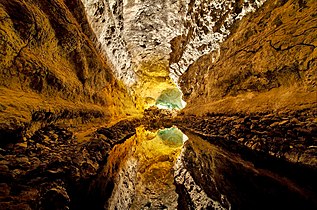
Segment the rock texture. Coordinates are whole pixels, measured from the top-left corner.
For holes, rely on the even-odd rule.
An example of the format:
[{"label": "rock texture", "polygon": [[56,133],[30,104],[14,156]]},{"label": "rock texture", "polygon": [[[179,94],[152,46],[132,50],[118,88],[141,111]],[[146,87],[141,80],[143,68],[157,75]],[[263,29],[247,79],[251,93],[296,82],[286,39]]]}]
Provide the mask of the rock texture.
[{"label": "rock texture", "polygon": [[[215,190],[212,193],[212,199],[210,195],[207,195],[203,188],[202,184],[199,180],[197,185],[195,180],[191,174],[196,173],[187,167],[184,163],[186,161],[194,161],[187,157],[192,151],[188,150],[188,148],[184,147],[181,154],[178,158],[176,163],[174,167],[175,169],[174,173],[175,179],[175,183],[177,187],[180,196],[178,200],[178,209],[217,209],[222,210],[227,209],[231,209],[231,205],[227,200],[225,195],[221,195],[215,186],[215,180],[212,178],[208,183],[209,186]],[[198,156],[200,154],[194,154]],[[204,174],[201,174],[202,177]]]},{"label": "rock texture", "polygon": [[106,122],[115,117],[125,116],[128,112],[133,113],[135,109],[134,103],[121,82],[115,79],[108,61],[99,54],[90,38],[93,34],[84,14],[84,7],[80,1],[51,1],[47,2],[27,0],[21,1],[9,1],[1,0],[0,5],[0,44],[1,48],[0,61],[0,130],[1,142],[19,140],[22,132],[36,125],[60,122],[83,123],[98,119]]},{"label": "rock texture", "polygon": [[87,202],[87,195],[89,183],[103,168],[107,161],[108,155],[107,155],[114,146],[135,134],[134,125],[137,125],[138,121],[123,121],[111,127],[103,127],[92,133],[88,136],[89,140],[85,142],[79,142],[74,133],[67,129],[51,125],[43,128],[35,132],[33,136],[29,137],[24,137],[26,141],[19,143],[12,143],[0,149],[0,209],[52,209],[88,209],[84,206],[93,204]]},{"label": "rock texture", "polygon": [[191,65],[188,71],[182,76],[181,85],[186,100],[189,106],[188,112],[199,114],[209,112],[252,112],[269,110],[300,109],[317,106],[316,47],[317,34],[316,23],[316,6],[315,1],[271,1],[265,3],[257,12],[249,14],[235,25],[229,38],[221,45],[220,54],[211,53],[201,57]]},{"label": "rock texture", "polygon": [[[217,129],[206,129],[207,121],[222,128],[236,123],[236,127],[248,125],[248,116],[241,119],[236,115],[230,118],[222,116],[209,116],[204,119],[189,120],[196,123],[195,131],[197,135],[187,131],[188,140],[182,145],[172,137],[178,139],[178,134],[170,136],[164,132],[172,129],[158,131],[160,138],[153,132],[145,131],[143,127],[137,129],[137,134],[120,145],[116,145],[110,153],[104,170],[90,186],[90,190],[88,194],[88,204],[90,209],[171,209],[277,209],[296,209],[300,208],[315,209],[317,205],[316,200],[317,194],[314,189],[316,185],[315,181],[316,167],[312,164],[304,161],[289,163],[284,160],[282,155],[270,156],[266,149],[272,146],[283,146],[281,154],[287,150],[285,145],[292,145],[298,152],[303,154],[306,143],[300,144],[285,139],[280,145],[276,142],[269,144],[271,136],[265,136],[269,141],[265,142],[266,146],[248,149],[241,145],[239,141],[234,142],[235,136],[222,136],[222,131],[216,135]],[[271,130],[273,136],[285,129],[275,126],[284,126],[293,129],[287,123],[278,121],[271,124],[276,130]],[[315,141],[312,133],[306,134],[298,132],[298,136],[305,136],[305,141]],[[306,160],[314,160],[312,149],[310,155],[304,154]],[[238,134],[250,136],[251,134],[245,129]],[[277,117],[267,116],[262,119],[267,122],[268,118],[276,121]],[[258,123],[256,116],[253,116],[251,125]],[[294,118],[291,123],[299,123]],[[280,137],[276,137],[277,142],[282,139]],[[209,130],[208,134],[203,130]],[[306,118],[305,122],[311,120]],[[189,122],[184,121],[188,126]],[[296,117],[301,120],[300,116]]]},{"label": "rock texture", "polygon": [[315,200],[317,196],[316,192],[309,190],[313,188],[315,171],[308,170],[304,168],[298,168],[293,165],[289,166],[285,163],[279,164],[277,160],[269,161],[264,155],[260,156],[235,148],[232,145],[224,144],[220,147],[221,142],[210,141],[210,143],[190,133],[186,133],[189,138],[185,143],[180,156],[177,162],[175,173],[176,178],[175,180],[179,196],[178,204],[178,209],[283,209],[296,209],[301,208],[308,209],[312,209],[316,208],[317,204]]},{"label": "rock texture", "polygon": [[179,0],[155,1],[147,0],[135,1],[131,0],[127,1],[118,0],[114,1],[96,0],[83,0],[89,21],[96,35],[101,50],[110,60],[116,68],[116,73],[117,77],[122,79],[128,86],[135,84],[132,88],[137,96],[143,98],[141,103],[144,103],[146,108],[150,105],[154,105],[155,101],[163,90],[176,86],[179,76],[183,74],[191,64],[203,55],[213,51],[219,50],[219,43],[223,41],[229,34],[234,23],[248,13],[255,10],[263,4],[264,0],[251,0],[243,1],[229,0],[223,1],[215,0],[209,1]]},{"label": "rock texture", "polygon": [[214,56],[211,60],[215,60],[219,55],[219,49],[220,43],[224,41],[231,32],[236,22],[250,12],[254,12],[257,8],[261,7],[265,0],[249,0],[243,1],[229,0],[223,1],[219,0],[205,1],[192,1],[186,1],[186,2],[181,11],[181,22],[180,33],[170,41],[172,51],[170,54],[170,73],[174,81],[178,82],[178,78],[187,70],[189,66],[203,56],[213,51]]},{"label": "rock texture", "polygon": [[[0,0],[0,209],[226,209],[316,209],[317,127],[317,98],[316,39],[317,6],[314,0],[157,0],[50,0],[46,1],[30,0]],[[143,120],[135,119],[139,111],[155,104],[165,107],[184,107],[178,82],[189,105],[183,112],[164,110],[153,107],[145,110]],[[174,128],[151,132],[166,126],[170,127],[175,123],[189,132],[190,140],[184,143],[184,134]],[[130,116],[134,121],[119,121]]]},{"label": "rock texture", "polygon": [[118,78],[123,81],[126,85],[130,86],[134,84],[136,80],[136,76],[135,72],[131,68],[131,57],[128,51],[123,35],[124,26],[123,11],[123,1],[88,0],[82,0],[87,16],[89,23],[93,30],[95,34],[94,41],[98,46],[98,50],[104,54],[110,61],[113,67],[113,71]]},{"label": "rock texture", "polygon": [[208,114],[202,117],[191,116],[177,120],[175,123],[213,141],[220,142],[224,142],[224,144],[230,144],[234,142],[255,151],[294,163],[314,168],[317,168],[317,140],[316,136],[317,132],[317,115],[316,110],[309,110],[275,114],[273,113],[260,113],[249,115],[240,114],[235,115]]}]

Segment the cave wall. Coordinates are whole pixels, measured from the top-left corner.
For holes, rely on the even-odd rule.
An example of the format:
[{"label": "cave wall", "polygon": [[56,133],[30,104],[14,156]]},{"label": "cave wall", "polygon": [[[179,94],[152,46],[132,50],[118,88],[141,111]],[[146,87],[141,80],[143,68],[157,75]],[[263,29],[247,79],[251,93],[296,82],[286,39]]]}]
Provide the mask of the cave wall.
[{"label": "cave wall", "polygon": [[107,57],[113,66],[114,74],[128,86],[134,85],[136,79],[136,75],[131,69],[131,57],[127,49],[127,47],[122,35],[124,27],[123,24],[123,1],[87,0],[82,0],[87,16],[88,21],[96,35],[93,39],[97,46],[98,51]]},{"label": "cave wall", "polygon": [[249,14],[233,26],[231,34],[227,40],[221,45],[220,52],[213,52],[201,57],[189,67],[188,71],[182,75],[180,83],[188,105],[187,112],[201,114],[208,112],[219,112],[223,113],[234,112],[258,112],[305,109],[310,108],[316,108],[317,98],[316,80],[317,82],[316,53],[317,34],[316,25],[316,12],[317,6],[314,0],[306,1],[278,1],[270,0],[254,13]]},{"label": "cave wall", "polygon": [[119,78],[139,97],[143,98],[145,103],[154,105],[155,101],[164,89],[176,87],[180,76],[188,69],[188,67],[200,57],[213,51],[218,51],[219,45],[230,33],[231,28],[236,21],[239,20],[249,12],[253,12],[265,2],[264,0],[248,0],[244,1],[238,0],[213,0],[209,1],[193,0],[161,0],[157,1],[145,0],[138,1],[132,0],[123,1],[119,0],[108,1],[102,0],[83,0],[89,21],[96,36],[96,41],[99,45],[98,49],[106,55],[115,67],[115,75]]},{"label": "cave wall", "polygon": [[56,122],[83,123],[96,119],[100,121],[107,122],[114,118],[119,118],[136,112],[135,104],[123,84],[113,76],[111,63],[97,51],[93,41],[95,35],[91,29],[85,15],[84,8],[81,1],[57,0],[53,1],[17,0],[8,1],[0,0],[0,44],[1,48],[0,59],[0,128],[5,134],[5,138],[11,137],[8,132],[24,129],[34,124],[44,124]]}]

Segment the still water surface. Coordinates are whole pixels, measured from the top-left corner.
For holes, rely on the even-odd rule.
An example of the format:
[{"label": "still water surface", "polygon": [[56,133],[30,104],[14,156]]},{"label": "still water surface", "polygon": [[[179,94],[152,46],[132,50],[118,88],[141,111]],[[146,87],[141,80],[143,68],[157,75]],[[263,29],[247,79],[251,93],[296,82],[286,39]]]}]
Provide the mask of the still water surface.
[{"label": "still water surface", "polygon": [[114,148],[109,155],[108,162],[103,173],[99,178],[99,185],[103,186],[107,200],[104,209],[208,209],[306,209],[317,209],[316,182],[314,172],[293,165],[254,154],[250,151],[242,150],[222,142],[215,142],[211,143],[192,133],[188,132],[184,133],[176,127],[167,128],[156,131],[149,131],[139,127],[135,136]]}]

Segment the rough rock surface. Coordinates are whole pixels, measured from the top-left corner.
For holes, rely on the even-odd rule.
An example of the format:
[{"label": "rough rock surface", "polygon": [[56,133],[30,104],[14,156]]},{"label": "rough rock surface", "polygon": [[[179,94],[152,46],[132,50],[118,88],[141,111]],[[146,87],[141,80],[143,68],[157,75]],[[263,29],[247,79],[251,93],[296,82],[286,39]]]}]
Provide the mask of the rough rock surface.
[{"label": "rough rock surface", "polygon": [[[317,206],[315,177],[317,165],[317,142],[316,37],[317,7],[314,0],[209,0],[124,0],[51,0],[47,1],[29,0],[0,0],[0,209],[206,209],[210,208],[227,209],[233,208],[248,209],[309,209]],[[119,122],[112,127],[99,127],[91,123],[107,123],[137,113],[136,105],[144,109],[143,104],[166,103],[166,97],[158,97],[175,87],[179,77],[181,86],[189,103],[189,107],[176,118],[177,112],[151,108],[146,110],[142,123],[151,130],[177,124],[203,138],[199,139],[192,135],[192,141],[184,144],[183,149],[179,144],[171,145],[159,139],[151,132],[144,132],[132,137],[136,132],[134,128],[141,124],[140,120]],[[80,134],[74,128],[84,124],[92,127]],[[235,153],[231,154],[219,147],[209,145],[208,140]],[[267,199],[277,201],[278,205],[271,207]],[[251,157],[252,162],[244,161],[243,157]],[[265,170],[268,166],[273,167],[273,171]],[[181,102],[172,100],[179,106]]]},{"label": "rough rock surface", "polygon": [[[104,209],[129,209],[133,210],[142,209],[176,209],[178,197],[174,183],[173,167],[180,152],[183,138],[178,139],[178,133],[173,130],[169,130],[175,135],[173,139],[169,140],[162,137],[158,137],[157,132],[146,131],[143,127],[138,127],[135,136],[129,139],[121,145],[117,145],[109,154],[108,162],[103,171],[91,186],[91,197],[101,196],[100,200],[98,200],[99,204],[96,209],[100,209],[104,206]],[[174,143],[175,138],[182,142]]]},{"label": "rough rock surface", "polygon": [[[225,195],[220,195],[216,188],[213,192],[213,199],[208,196],[202,187],[202,183],[197,184],[191,174],[193,171],[189,168],[187,169],[188,166],[185,166],[184,162],[192,160],[187,156],[188,150],[185,146],[182,150],[181,154],[178,158],[176,163],[174,167],[175,171],[174,170],[175,183],[178,189],[178,192],[180,195],[178,207],[180,209],[217,209],[221,210],[226,209],[230,209],[231,207],[229,202],[227,202]],[[209,188],[215,188],[215,182],[212,178],[207,184],[212,187]]]},{"label": "rough rock surface", "polygon": [[49,2],[28,0],[19,1],[15,0],[10,1],[0,0],[0,45],[1,49],[0,58],[0,130],[1,144],[3,140],[11,141],[21,137],[20,133],[35,124],[39,125],[58,121],[71,122],[74,126],[77,120],[79,124],[101,118],[104,123],[115,117],[125,116],[128,112],[133,113],[135,109],[134,103],[122,83],[115,79],[108,61],[98,53],[90,38],[93,34],[86,19],[83,4],[79,1],[68,1],[58,0]]},{"label": "rough rock surface", "polygon": [[83,206],[88,205],[86,199],[89,183],[103,168],[107,161],[108,155],[113,146],[121,142],[135,134],[134,125],[138,123],[137,121],[129,122],[123,121],[109,128],[104,127],[89,135],[89,141],[79,143],[74,134],[67,129],[54,126],[47,126],[35,132],[33,136],[20,143],[13,144],[9,144],[1,148],[0,153],[0,209],[55,209],[88,209]]},{"label": "rough rock surface", "polygon": [[271,113],[257,113],[251,115],[239,114],[228,115],[216,114],[210,114],[200,117],[193,116],[181,118],[175,121],[175,123],[196,133],[212,141],[221,142],[230,145],[230,142],[235,142],[251,149],[255,151],[294,163],[314,168],[317,168],[317,115],[316,110],[307,110],[277,114]]},{"label": "rough rock surface", "polygon": [[116,76],[120,78],[128,85],[136,83],[136,87],[133,88],[136,94],[143,98],[145,104],[152,104],[164,89],[172,87],[176,84],[180,75],[186,71],[189,66],[201,56],[208,53],[219,49],[219,43],[223,41],[230,34],[230,30],[235,22],[240,19],[246,14],[254,11],[263,4],[264,0],[248,0],[244,1],[228,0],[223,1],[217,0],[208,1],[186,0],[163,0],[158,1],[146,0],[136,1],[130,0],[126,1],[118,0],[111,1],[99,0],[83,0],[89,21],[100,45],[100,49],[110,60],[116,68]]},{"label": "rough rock surface", "polygon": [[[108,162],[103,170],[90,186],[88,196],[91,209],[170,209],[275,209],[296,209],[300,208],[313,209],[317,206],[316,200],[317,194],[315,190],[316,161],[316,153],[314,149],[316,144],[315,133],[316,124],[312,123],[312,118],[307,118],[306,113],[297,113],[296,117],[286,122],[287,115],[227,116],[206,116],[202,119],[193,117],[187,121],[182,119],[180,125],[187,125],[186,130],[193,130],[196,134],[185,132],[189,139],[183,144],[181,152],[179,147],[172,146],[170,149],[155,137],[155,133],[142,130],[122,144],[118,145],[109,153]],[[290,160],[283,154],[296,153],[301,161]],[[294,131],[293,140],[289,137],[290,131]],[[251,146],[254,142],[261,143],[255,147]],[[196,123],[192,127],[188,126],[192,122]],[[275,154],[269,151],[282,151]],[[301,142],[297,141],[296,138],[301,138]],[[243,142],[242,137],[246,138]]]},{"label": "rough rock surface", "polygon": [[215,53],[203,56],[191,65],[188,71],[182,76],[181,85],[188,107],[189,112],[199,114],[210,112],[219,112],[223,113],[234,112],[253,112],[271,110],[276,111],[286,109],[292,110],[313,107],[317,105],[316,43],[317,39],[316,16],[317,5],[315,1],[275,1],[271,0],[266,2],[263,6],[254,13],[250,13],[235,25],[230,36],[221,46],[220,53],[215,60]]},{"label": "rough rock surface", "polygon": [[208,142],[190,133],[185,132],[189,139],[185,144],[175,167],[175,180],[179,194],[178,209],[264,209],[315,209],[317,205],[316,201],[317,195],[316,191],[312,190],[316,187],[315,179],[316,171],[305,168],[298,167],[292,164],[288,165],[284,163],[281,164],[276,160],[271,161],[263,155],[260,156],[232,147],[232,145],[222,146],[213,141]]},{"label": "rough rock surface", "polygon": [[126,43],[123,36],[124,25],[123,22],[123,1],[88,0],[82,0],[84,6],[86,11],[88,20],[95,34],[94,41],[98,45],[97,49],[105,55],[109,59],[113,66],[115,75],[126,84],[130,86],[134,84],[136,80],[135,72],[131,70],[131,57],[127,49]]}]

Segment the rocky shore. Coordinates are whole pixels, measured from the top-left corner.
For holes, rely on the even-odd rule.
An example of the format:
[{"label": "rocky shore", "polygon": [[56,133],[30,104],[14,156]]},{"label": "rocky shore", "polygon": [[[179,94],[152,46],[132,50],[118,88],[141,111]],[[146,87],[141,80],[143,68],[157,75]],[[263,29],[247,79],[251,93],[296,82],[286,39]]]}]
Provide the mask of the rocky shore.
[{"label": "rocky shore", "polygon": [[210,141],[234,142],[246,147],[254,151],[261,152],[277,158],[286,160],[293,163],[297,163],[315,168],[317,167],[317,109],[294,111],[289,113],[285,112],[281,113],[262,113],[246,115],[246,114],[227,115],[215,114],[209,114],[199,117],[193,115],[184,117],[180,117],[174,122],[183,128],[191,131]]},{"label": "rocky shore", "polygon": [[[317,161],[317,110],[313,109],[299,111],[276,113],[236,114],[228,115],[214,114],[210,113],[203,116],[185,116],[180,113],[178,116],[170,112],[153,109],[146,111],[146,117],[141,120],[122,121],[110,127],[102,127],[85,135],[85,141],[80,141],[74,133],[66,128],[55,125],[49,125],[35,132],[32,137],[24,136],[19,142],[2,145],[0,152],[0,209],[82,209],[87,208],[94,190],[91,184],[100,174],[107,163],[108,154],[115,145],[123,142],[136,133],[135,128],[142,124],[148,129],[154,130],[175,125],[185,131],[193,133],[212,143],[222,146],[232,151],[236,151],[243,156],[252,153],[252,158],[259,159],[267,157],[272,159],[271,163],[278,165],[285,165],[284,171],[289,167],[297,167],[304,170],[307,175],[309,170],[316,171]],[[194,167],[188,164],[187,168]],[[302,179],[297,175],[296,179]],[[200,179],[195,179],[200,183]]]},{"label": "rocky shore", "polygon": [[104,166],[107,160],[107,155],[114,145],[125,140],[135,134],[134,126],[138,123],[135,121],[122,121],[109,128],[103,127],[88,135],[90,141],[79,142],[74,133],[67,129],[52,125],[43,128],[35,132],[32,137],[22,137],[23,141],[16,143],[4,145],[0,149],[0,209],[24,210],[31,209],[80,209],[80,205],[87,191],[88,184],[100,171]]}]

